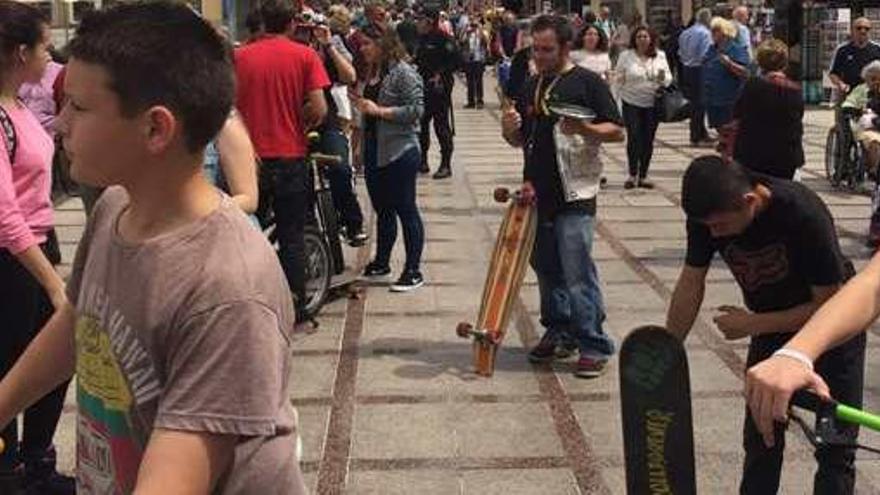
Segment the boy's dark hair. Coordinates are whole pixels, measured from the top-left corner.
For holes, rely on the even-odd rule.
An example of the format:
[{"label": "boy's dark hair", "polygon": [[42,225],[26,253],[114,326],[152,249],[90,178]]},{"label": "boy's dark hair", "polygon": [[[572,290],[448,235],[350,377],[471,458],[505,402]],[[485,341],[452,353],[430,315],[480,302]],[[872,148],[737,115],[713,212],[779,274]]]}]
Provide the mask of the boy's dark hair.
[{"label": "boy's dark hair", "polygon": [[291,0],[264,0],[259,9],[264,31],[269,34],[285,34],[290,28],[295,15],[295,10]]},{"label": "boy's dark hair", "polygon": [[262,16],[259,9],[255,7],[255,9],[250,10],[246,17],[245,21],[245,25],[250,35],[253,36],[257,35],[263,32],[264,29]]},{"label": "boy's dark hair", "polygon": [[547,30],[552,30],[555,34],[560,47],[565,46],[572,42],[574,36],[573,29],[569,21],[564,17],[556,15],[545,14],[537,17],[531,24],[531,33],[534,34]]},{"label": "boy's dark hair", "polygon": [[122,114],[129,119],[154,105],[166,106],[181,122],[187,150],[194,153],[205,147],[221,129],[231,110],[235,94],[235,81],[231,62],[222,39],[212,27],[185,5],[161,1],[118,4],[108,9],[90,14],[82,22],[70,47],[72,58],[99,66],[106,70],[110,78],[110,89],[118,96]]},{"label": "boy's dark hair", "polygon": [[685,172],[682,182],[682,207],[688,217],[696,219],[705,219],[713,214],[738,210],[742,205],[742,197],[753,189],[757,182],[755,178],[748,173],[745,168],[736,163],[725,164],[721,157],[714,155],[706,155],[694,159]]},{"label": "boy's dark hair", "polygon": [[19,46],[23,45],[29,48],[35,47],[43,38],[43,28],[49,21],[43,12],[31,5],[20,2],[8,0],[0,0],[0,82],[12,67],[12,61],[10,57]]}]

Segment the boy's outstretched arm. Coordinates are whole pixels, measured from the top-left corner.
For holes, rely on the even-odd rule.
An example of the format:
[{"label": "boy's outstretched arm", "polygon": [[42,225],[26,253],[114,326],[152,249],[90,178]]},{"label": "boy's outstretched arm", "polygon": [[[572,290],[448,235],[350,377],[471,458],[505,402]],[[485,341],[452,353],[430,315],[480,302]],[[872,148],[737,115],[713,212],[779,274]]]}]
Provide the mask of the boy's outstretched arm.
[{"label": "boy's outstretched arm", "polygon": [[76,312],[72,305],[64,304],[45,325],[0,384],[0,428],[4,427],[21,412],[61,384],[72,377],[75,371],[75,358],[74,329],[76,321]]}]

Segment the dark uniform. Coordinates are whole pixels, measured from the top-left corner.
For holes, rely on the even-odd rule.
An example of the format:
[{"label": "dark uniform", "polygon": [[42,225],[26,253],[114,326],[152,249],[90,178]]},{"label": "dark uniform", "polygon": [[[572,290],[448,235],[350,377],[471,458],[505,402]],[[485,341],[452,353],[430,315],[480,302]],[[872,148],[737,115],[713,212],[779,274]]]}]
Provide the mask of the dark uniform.
[{"label": "dark uniform", "polygon": [[460,56],[454,39],[435,28],[428,33],[421,35],[417,52],[416,63],[424,82],[425,105],[421,123],[420,139],[422,156],[422,173],[429,172],[427,156],[430,143],[430,124],[432,120],[441,151],[441,163],[434,178],[444,178],[451,175],[451,161],[453,149],[453,140],[451,94],[454,82],[454,72],[460,64]]}]

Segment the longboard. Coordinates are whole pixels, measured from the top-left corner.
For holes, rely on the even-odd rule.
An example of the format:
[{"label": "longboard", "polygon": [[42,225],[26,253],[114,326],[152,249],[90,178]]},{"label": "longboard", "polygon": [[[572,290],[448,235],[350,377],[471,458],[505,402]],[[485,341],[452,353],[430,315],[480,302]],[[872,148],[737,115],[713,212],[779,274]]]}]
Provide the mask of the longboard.
[{"label": "longboard", "polygon": [[506,188],[497,188],[494,194],[494,199],[499,202],[508,204],[507,210],[499,230],[483,290],[480,309],[476,323],[463,322],[458,324],[456,332],[461,338],[473,338],[473,352],[475,373],[484,376],[493,376],[497,351],[505,336],[511,313],[522,283],[535,240],[537,221],[535,205],[520,201],[519,193],[512,194]]},{"label": "longboard", "polygon": [[644,326],[636,329],[625,339],[620,352],[620,386],[622,410],[624,449],[627,484],[627,493],[631,495],[660,494],[691,495],[696,494],[693,430],[688,365],[683,345],[661,326]]}]

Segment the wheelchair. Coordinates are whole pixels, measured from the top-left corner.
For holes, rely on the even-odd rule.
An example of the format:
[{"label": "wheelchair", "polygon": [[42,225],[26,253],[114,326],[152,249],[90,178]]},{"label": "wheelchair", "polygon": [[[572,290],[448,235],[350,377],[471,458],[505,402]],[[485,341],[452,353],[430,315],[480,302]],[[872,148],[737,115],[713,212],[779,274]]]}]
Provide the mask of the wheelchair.
[{"label": "wheelchair", "polygon": [[854,192],[861,190],[862,186],[869,177],[865,151],[862,144],[856,137],[856,130],[858,126],[858,120],[861,116],[861,110],[848,108],[842,108],[839,103],[835,108],[835,126],[829,129],[826,139],[825,152],[825,164],[826,176],[833,188],[838,189],[844,189]]}]

